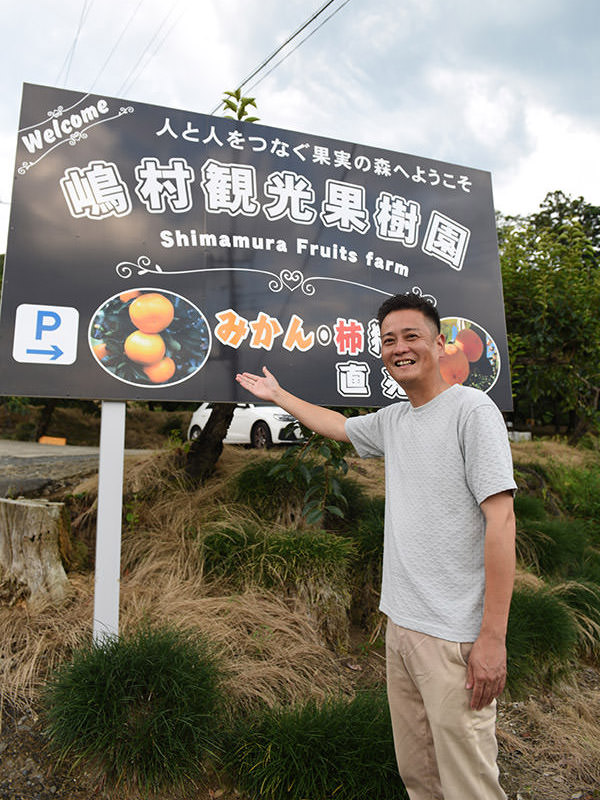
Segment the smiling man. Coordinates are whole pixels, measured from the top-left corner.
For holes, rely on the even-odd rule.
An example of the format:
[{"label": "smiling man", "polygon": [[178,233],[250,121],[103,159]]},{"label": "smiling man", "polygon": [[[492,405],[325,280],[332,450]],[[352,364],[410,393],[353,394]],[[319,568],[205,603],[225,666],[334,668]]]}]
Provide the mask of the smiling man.
[{"label": "smiling man", "polygon": [[258,397],[280,405],[311,429],[336,440],[351,442],[362,457],[385,457],[386,485],[383,572],[380,609],[388,616],[386,642],[388,694],[399,770],[411,800],[501,800],[506,797],[498,781],[496,730],[496,699],[505,686],[506,672],[505,638],[515,566],[514,482],[510,449],[503,419],[495,404],[481,391],[456,384],[449,387],[440,374],[439,360],[445,348],[438,313],[430,303],[415,294],[391,296],[379,309],[383,364],[411,401],[392,404],[374,413],[346,419],[341,413],[306,402],[284,390],[265,367],[263,377],[246,373],[236,376],[239,383]]}]

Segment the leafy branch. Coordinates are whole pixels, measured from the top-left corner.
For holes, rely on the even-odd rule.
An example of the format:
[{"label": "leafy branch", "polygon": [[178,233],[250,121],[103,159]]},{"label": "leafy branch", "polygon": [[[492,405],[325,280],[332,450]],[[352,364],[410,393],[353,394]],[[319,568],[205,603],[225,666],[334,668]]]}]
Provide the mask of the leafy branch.
[{"label": "leafy branch", "polygon": [[302,426],[303,433],[307,438],[303,444],[288,448],[279,461],[270,471],[269,475],[282,475],[291,484],[298,476],[307,487],[304,496],[302,514],[307,525],[311,525],[322,521],[327,513],[344,519],[347,500],[343,493],[339,477],[347,474],[348,465],[344,457],[350,448],[349,444],[332,440],[310,431]]},{"label": "leafy branch", "polygon": [[242,96],[240,88],[233,92],[229,91],[224,91],[223,106],[233,112],[234,116],[225,113],[225,118],[240,120],[246,122],[254,122],[260,119],[254,116],[249,116],[248,106],[252,106],[256,108],[255,98]]}]

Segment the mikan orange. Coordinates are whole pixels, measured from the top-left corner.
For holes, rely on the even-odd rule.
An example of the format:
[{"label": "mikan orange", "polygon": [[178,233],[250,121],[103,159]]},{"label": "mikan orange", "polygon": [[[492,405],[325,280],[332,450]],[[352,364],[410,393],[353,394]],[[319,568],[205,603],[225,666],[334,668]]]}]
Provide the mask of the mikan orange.
[{"label": "mikan orange", "polygon": [[164,358],[166,347],[163,339],[159,334],[153,333],[146,333],[137,329],[127,337],[124,344],[124,350],[125,354],[128,358],[136,363],[142,364],[147,366],[155,364]]},{"label": "mikan orange", "polygon": [[171,379],[175,373],[176,367],[175,362],[169,357],[165,357],[156,363],[143,368],[144,372],[153,383],[164,383]]},{"label": "mikan orange", "polygon": [[129,307],[129,313],[132,323],[141,331],[148,334],[158,333],[168,327],[174,318],[174,307],[170,300],[163,295],[157,292],[142,294],[134,300]]},{"label": "mikan orange", "polygon": [[101,342],[93,346],[93,351],[96,357],[100,360],[104,359],[108,355],[108,351],[105,343]]},{"label": "mikan orange", "polygon": [[126,303],[135,298],[141,295],[140,291],[136,290],[130,290],[119,295],[120,302]]}]

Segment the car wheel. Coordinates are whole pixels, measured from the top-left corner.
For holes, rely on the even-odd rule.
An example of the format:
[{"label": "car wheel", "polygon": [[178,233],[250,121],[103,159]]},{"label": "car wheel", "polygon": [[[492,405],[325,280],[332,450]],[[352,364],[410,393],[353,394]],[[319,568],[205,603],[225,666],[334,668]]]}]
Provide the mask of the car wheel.
[{"label": "car wheel", "polygon": [[189,439],[192,441],[198,439],[202,431],[202,429],[198,426],[194,426],[191,430],[189,435]]},{"label": "car wheel", "polygon": [[251,444],[253,448],[266,449],[272,447],[272,439],[269,427],[264,421],[259,421],[254,424],[251,433]]}]

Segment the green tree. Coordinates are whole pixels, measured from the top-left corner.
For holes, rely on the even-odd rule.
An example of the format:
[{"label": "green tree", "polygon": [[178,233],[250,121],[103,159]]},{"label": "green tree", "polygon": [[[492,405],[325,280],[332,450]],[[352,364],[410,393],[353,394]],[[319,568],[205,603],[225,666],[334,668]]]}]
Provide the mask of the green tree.
[{"label": "green tree", "polygon": [[[576,201],[580,210],[590,215],[586,218],[565,212],[572,207],[563,203],[564,194],[555,193],[546,198],[540,212],[529,217],[500,219],[499,228],[500,252],[516,421],[533,420],[537,423],[552,423],[557,427],[565,425],[571,438],[576,440],[592,427],[598,427],[600,387],[600,332],[598,326],[598,310],[600,306],[600,271],[597,266],[593,236],[596,226],[590,207],[582,201]],[[565,219],[558,219],[558,209],[565,213]]]},{"label": "green tree", "polygon": [[595,206],[585,201],[583,197],[572,198],[559,191],[555,191],[547,194],[538,212],[532,215],[532,222],[538,231],[546,230],[557,232],[561,227],[579,224],[589,240],[590,246],[584,257],[590,266],[600,267],[600,206]]}]

